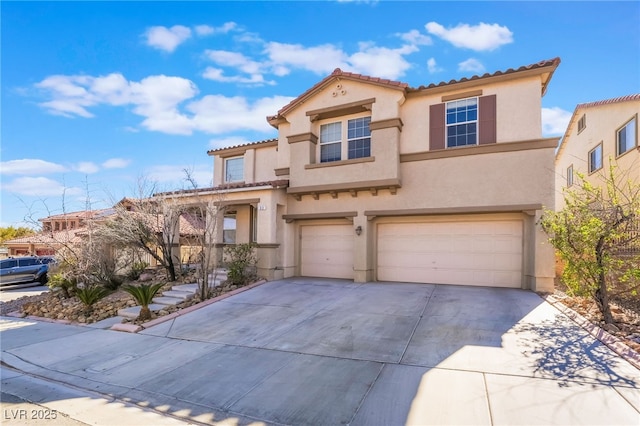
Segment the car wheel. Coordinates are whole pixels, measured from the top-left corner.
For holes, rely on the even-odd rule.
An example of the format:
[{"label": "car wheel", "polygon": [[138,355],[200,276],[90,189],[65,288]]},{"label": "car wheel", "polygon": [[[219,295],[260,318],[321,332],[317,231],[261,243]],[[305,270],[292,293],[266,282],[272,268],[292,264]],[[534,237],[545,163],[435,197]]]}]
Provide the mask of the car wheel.
[{"label": "car wheel", "polygon": [[47,273],[45,273],[39,278],[39,282],[43,285],[46,285],[47,281],[48,283],[48,278]]}]

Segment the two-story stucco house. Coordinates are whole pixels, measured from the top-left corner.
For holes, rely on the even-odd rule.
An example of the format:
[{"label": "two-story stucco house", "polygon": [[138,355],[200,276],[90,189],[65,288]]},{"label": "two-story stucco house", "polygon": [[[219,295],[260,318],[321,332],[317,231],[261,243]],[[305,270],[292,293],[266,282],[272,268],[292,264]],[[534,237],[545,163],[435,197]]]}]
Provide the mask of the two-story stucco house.
[{"label": "two-story stucco house", "polygon": [[622,178],[640,184],[640,147],[638,143],[638,118],[640,114],[640,93],[627,96],[577,105],[556,155],[556,209],[561,209],[564,205],[563,189],[570,187],[577,183],[577,174],[583,175],[584,179],[597,187],[603,185],[603,177],[608,174],[610,163],[617,167],[616,173]]},{"label": "two-story stucco house", "polygon": [[[295,276],[329,277],[351,279],[357,282],[381,281],[455,284],[522,288],[544,291],[553,289],[554,252],[537,223],[543,210],[554,206],[554,157],[558,138],[542,138],[541,100],[560,61],[558,58],[514,69],[413,88],[404,83],[336,70],[266,120],[279,131],[277,139],[209,151],[214,160],[214,188],[196,191],[199,197],[210,197],[219,209],[220,224],[216,241],[222,244],[253,242],[257,243],[259,274],[270,279]],[[175,193],[187,203],[196,192]]]}]

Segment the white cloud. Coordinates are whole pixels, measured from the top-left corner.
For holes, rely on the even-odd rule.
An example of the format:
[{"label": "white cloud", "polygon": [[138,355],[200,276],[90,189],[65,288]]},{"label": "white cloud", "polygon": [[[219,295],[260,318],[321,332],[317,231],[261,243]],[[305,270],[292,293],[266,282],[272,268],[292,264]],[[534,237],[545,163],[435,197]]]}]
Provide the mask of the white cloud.
[{"label": "white cloud", "polygon": [[91,162],[81,162],[76,164],[73,168],[76,171],[86,174],[92,174],[97,172],[100,170],[99,168],[95,163]]},{"label": "white cloud", "polygon": [[478,60],[474,58],[470,58],[458,64],[458,70],[462,72],[471,72],[480,73],[484,71],[485,69],[484,65]]},{"label": "white cloud", "polygon": [[227,22],[222,25],[218,27],[215,27],[207,25],[198,25],[194,27],[195,32],[200,36],[205,36],[215,34],[225,34],[237,28],[237,24],[234,22]]},{"label": "white cloud", "polygon": [[298,44],[291,44],[271,42],[266,45],[265,51],[272,63],[281,67],[302,69],[314,72],[318,74],[329,74],[336,68],[346,69],[350,66],[347,61],[348,57],[342,50],[332,45],[328,44],[312,47],[308,47]]},{"label": "white cloud", "polygon": [[253,142],[245,138],[238,136],[233,136],[225,138],[211,139],[209,142],[209,147],[212,149],[216,149],[242,145]]},{"label": "white cloud", "polygon": [[267,84],[272,85],[276,83],[273,81],[265,81],[265,80],[262,74],[252,74],[246,77],[240,76],[239,75],[233,76],[228,76],[224,75],[224,70],[217,68],[211,67],[207,67],[203,73],[202,76],[207,79],[219,82],[228,83],[237,83],[251,85],[262,85]]},{"label": "white cloud", "polygon": [[431,37],[425,35],[414,29],[406,33],[398,33],[397,35],[403,40],[411,44],[416,45],[429,45],[433,44]]},{"label": "white cloud", "polygon": [[360,51],[352,55],[349,59],[351,65],[351,69],[355,70],[356,72],[383,78],[395,79],[403,75],[407,69],[412,66],[403,56],[418,51],[417,47],[409,45],[394,49],[383,47],[379,47],[363,43],[360,47]]},{"label": "white cloud", "polygon": [[102,163],[102,167],[105,169],[117,169],[126,168],[131,162],[131,160],[120,158],[112,158],[107,160]]},{"label": "white cloud", "polygon": [[157,165],[151,167],[145,171],[145,176],[152,181],[162,184],[161,186],[169,186],[173,188],[178,188],[191,189],[192,185],[186,180],[187,174],[185,171],[194,179],[198,187],[212,187],[213,174],[211,165],[198,165],[194,166],[180,165]]},{"label": "white cloud", "polygon": [[572,112],[564,110],[558,107],[554,107],[550,108],[542,108],[542,120],[543,134],[546,136],[554,136],[563,135],[566,130],[572,116]]},{"label": "white cloud", "polygon": [[261,73],[263,66],[261,63],[251,60],[241,53],[221,50],[206,50],[205,53],[208,59],[219,65],[221,65],[238,68],[243,72],[250,74]]},{"label": "white cloud", "polygon": [[145,33],[147,45],[171,53],[182,43],[186,40],[191,37],[191,30],[187,27],[180,25],[176,25],[170,28],[162,26],[155,26],[148,29]]},{"label": "white cloud", "polygon": [[8,175],[20,174],[20,175],[57,173],[66,171],[65,167],[59,164],[54,163],[38,159],[21,159],[17,160],[13,160],[2,162],[0,162],[0,173]]},{"label": "white cloud", "polygon": [[429,72],[431,74],[443,71],[443,68],[438,66],[436,60],[432,57],[428,59],[427,64],[427,68]]},{"label": "white cloud", "polygon": [[82,194],[83,191],[79,188],[73,187],[67,187],[54,180],[43,177],[21,177],[9,182],[3,183],[3,190],[20,195],[33,196],[62,196],[63,194],[66,196],[73,196]]},{"label": "white cloud", "polygon": [[428,32],[441,38],[460,48],[465,48],[478,51],[491,51],[503,45],[508,44],[513,42],[513,33],[505,26],[501,26],[497,24],[489,24],[483,23],[473,26],[466,24],[459,24],[455,27],[447,29],[437,22],[429,22],[425,26]]}]

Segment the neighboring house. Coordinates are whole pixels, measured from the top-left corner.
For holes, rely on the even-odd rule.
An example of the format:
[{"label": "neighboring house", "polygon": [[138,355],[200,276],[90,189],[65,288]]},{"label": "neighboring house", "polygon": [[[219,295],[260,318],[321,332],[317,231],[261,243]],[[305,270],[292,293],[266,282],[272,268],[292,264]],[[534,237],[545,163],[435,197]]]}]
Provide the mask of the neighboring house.
[{"label": "neighboring house", "polygon": [[255,242],[257,246],[259,274],[269,279],[296,276],[344,278],[358,282],[393,281],[511,287],[545,291],[553,290],[554,252],[538,223],[544,208],[554,207],[554,156],[559,138],[542,138],[541,100],[560,61],[556,58],[512,70],[413,88],[405,83],[345,72],[338,69],[267,119],[278,131],[277,139],[209,151],[214,160],[214,188],[169,193],[186,204],[207,201],[217,207],[218,249],[226,244]]},{"label": "neighboring house", "polygon": [[560,209],[564,206],[563,189],[578,183],[577,173],[581,174],[587,181],[596,186],[601,186],[604,178],[609,172],[610,163],[616,165],[618,175],[640,185],[640,147],[638,143],[638,117],[640,113],[640,93],[627,96],[577,105],[571,119],[565,134],[557,151],[555,163],[556,173],[556,209]]}]

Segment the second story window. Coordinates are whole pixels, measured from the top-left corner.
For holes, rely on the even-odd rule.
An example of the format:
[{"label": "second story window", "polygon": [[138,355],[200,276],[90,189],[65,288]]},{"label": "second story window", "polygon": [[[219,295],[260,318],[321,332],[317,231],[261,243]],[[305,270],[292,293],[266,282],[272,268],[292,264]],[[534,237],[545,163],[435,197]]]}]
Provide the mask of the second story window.
[{"label": "second story window", "polygon": [[578,133],[579,133],[586,128],[586,116],[584,113],[580,119],[579,118],[578,125]]},{"label": "second story window", "polygon": [[603,159],[602,144],[600,144],[589,152],[588,164],[589,172],[590,174],[602,168],[603,164]]},{"label": "second story window", "polygon": [[617,131],[616,138],[616,155],[619,156],[629,151],[636,146],[636,118],[634,118]]},{"label": "second story window", "polygon": [[446,103],[446,147],[450,148],[477,144],[478,105],[478,98],[467,98]]},{"label": "second story window", "polygon": [[567,168],[566,176],[567,182],[567,187],[571,187],[573,185],[574,179],[573,165],[572,165]]},{"label": "second story window", "polygon": [[244,164],[243,157],[236,157],[232,158],[225,159],[225,183],[240,182],[244,180],[244,174],[243,176],[244,168]]},{"label": "second story window", "polygon": [[[371,117],[367,116],[348,120],[322,124],[320,128],[320,163],[339,161],[344,158],[349,159],[354,159],[367,157],[371,157],[371,138],[370,125]],[[346,134],[342,134],[344,129],[346,129]],[[346,144],[341,143],[346,140]]]}]

